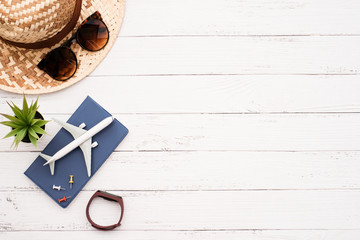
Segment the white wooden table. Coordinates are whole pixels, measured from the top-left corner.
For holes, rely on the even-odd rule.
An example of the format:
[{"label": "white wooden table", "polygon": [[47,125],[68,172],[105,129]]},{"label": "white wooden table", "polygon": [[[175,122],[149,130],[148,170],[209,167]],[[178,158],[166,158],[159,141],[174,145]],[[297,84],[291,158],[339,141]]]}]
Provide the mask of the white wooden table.
[{"label": "white wooden table", "polygon": [[[74,86],[59,92],[40,96],[40,110],[46,118],[55,117],[66,120],[87,95],[91,96],[129,128],[130,133],[67,209],[61,209],[23,174],[23,173],[60,128],[54,122],[48,123],[47,129],[51,135],[42,137],[38,149],[22,143],[16,152],[10,149],[11,139],[0,141],[0,239],[177,239],[297,239],[360,239],[360,229],[360,0],[128,0],[122,29],[115,45],[108,56],[91,75]],[[122,227],[110,232],[102,232],[92,228],[85,218],[85,207],[90,196],[99,189],[124,196],[125,212]],[[6,101],[10,100],[20,104],[22,96],[0,91],[0,112],[10,113]],[[111,210],[112,204],[98,204],[98,211]],[[0,135],[4,136],[8,129],[2,125]],[[116,213],[99,220],[108,222]]]}]

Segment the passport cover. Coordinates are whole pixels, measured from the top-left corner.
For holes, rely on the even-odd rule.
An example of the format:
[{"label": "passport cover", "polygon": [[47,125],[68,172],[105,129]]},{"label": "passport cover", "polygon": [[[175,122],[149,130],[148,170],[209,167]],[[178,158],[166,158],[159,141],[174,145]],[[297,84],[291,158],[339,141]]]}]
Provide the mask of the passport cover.
[{"label": "passport cover", "polygon": [[[24,173],[28,177],[59,205],[64,208],[66,208],[106,160],[128,133],[128,129],[115,118],[112,123],[104,129],[92,137],[92,142],[98,142],[98,146],[92,149],[91,172],[91,176],[88,177],[85,163],[83,153],[79,147],[78,147],[62,158],[56,161],[54,175],[51,175],[49,165],[43,166],[46,160],[39,156],[35,160]],[[79,126],[82,122],[86,124],[85,130],[88,130],[107,117],[112,116],[89,96],[88,96],[68,120],[67,122],[75,126]],[[59,150],[75,139],[64,129],[62,127],[42,152],[47,155],[52,156]],[[70,175],[74,175],[74,182],[71,190],[69,184]],[[60,191],[52,189],[53,185],[61,186],[67,190],[60,190]],[[59,203],[58,199],[65,197],[72,196],[66,201]]]}]

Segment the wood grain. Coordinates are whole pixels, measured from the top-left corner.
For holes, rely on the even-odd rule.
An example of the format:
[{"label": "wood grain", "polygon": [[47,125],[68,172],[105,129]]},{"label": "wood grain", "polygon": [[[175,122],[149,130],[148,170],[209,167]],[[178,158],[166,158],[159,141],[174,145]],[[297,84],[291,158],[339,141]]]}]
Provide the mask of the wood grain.
[{"label": "wood grain", "polygon": [[[360,209],[360,191],[268,191],[198,191],[176,192],[143,192],[111,191],[111,193],[123,196],[126,209],[126,220],[124,219],[122,226],[122,230],[205,230],[209,229],[216,230],[279,229],[285,230],[292,229],[319,230],[323,229],[344,230],[360,230],[360,216],[354,209]],[[65,210],[60,207],[42,191],[8,191],[0,193],[0,207],[2,211],[1,229],[11,231],[63,230],[76,231],[92,229],[85,216],[85,208],[87,203],[94,191],[82,191]],[[102,215],[105,221],[112,212],[106,215],[100,209],[111,209],[109,202],[104,202],[100,208],[95,207],[91,214],[95,216]]]},{"label": "wood grain", "polygon": [[[323,76],[317,75],[259,75],[193,76],[129,76],[89,77],[71,87],[56,93],[41,95],[39,100],[41,113],[47,114],[72,113],[77,106],[89,95],[104,106],[111,114],[122,113],[262,113],[299,113],[360,112],[360,100],[358,90],[360,86],[359,76],[353,75],[327,75]],[[0,112],[12,113],[5,101],[12,101],[21,106],[22,102],[22,96],[3,92],[1,95]],[[37,96],[26,96],[30,100],[35,100]]]},{"label": "wood grain", "polygon": [[183,75],[196,74],[304,74],[358,74],[360,67],[360,36],[347,37],[343,36],[330,36],[326,37],[314,36],[264,37],[186,37],[135,37],[119,38],[108,55],[90,76],[137,75],[170,75],[179,74]]},{"label": "wood grain", "polygon": [[23,239],[24,233],[28,239],[48,240],[50,235],[53,240],[74,239],[84,238],[85,239],[105,239],[114,240],[123,239],[136,240],[140,239],[147,240],[181,240],[186,239],[193,240],[236,240],[240,239],[259,240],[318,240],[322,239],[333,240],[343,239],[352,240],[357,240],[360,234],[360,230],[276,230],[255,230],[233,231],[145,231],[132,231],[116,230],[104,233],[99,231],[94,230],[92,231],[29,231],[0,232],[0,237],[8,240]]},{"label": "wood grain", "polygon": [[126,14],[120,36],[147,36],[202,35],[347,35],[360,34],[360,27],[353,23],[358,22],[358,13],[360,9],[359,1],[353,0],[339,1],[313,0],[245,0],[241,1],[233,0],[199,0],[195,1],[189,0],[155,0],[151,1],[143,0],[131,0],[126,3]]},{"label": "wood grain", "polygon": [[[343,151],[358,151],[360,144],[360,114],[354,114],[121,114],[123,115],[113,115],[129,129],[129,134],[116,150],[121,151]],[[30,144],[20,143],[17,151],[39,151],[44,148],[60,128],[53,120],[48,124],[47,129],[50,135],[44,135],[39,142],[39,149]],[[1,140],[0,151],[12,151],[10,147],[12,142],[11,138]],[[66,121],[70,115],[45,115],[45,118],[55,117]],[[0,136],[3,136],[10,130],[3,125],[0,129]]]},{"label": "wood grain", "polygon": [[[114,190],[119,189],[130,191],[134,190],[161,191],[232,190],[253,190],[270,189],[275,190],[284,189],[305,190],[330,189],[351,189],[356,190],[360,189],[359,160],[360,152],[218,152],[115,152],[99,170],[83,189],[94,191],[98,189]],[[2,164],[0,172],[0,191],[25,191],[39,188],[23,174],[38,155],[38,153],[21,152],[23,153],[0,153],[0,159],[7,159]],[[5,174],[9,172],[13,174]]]}]

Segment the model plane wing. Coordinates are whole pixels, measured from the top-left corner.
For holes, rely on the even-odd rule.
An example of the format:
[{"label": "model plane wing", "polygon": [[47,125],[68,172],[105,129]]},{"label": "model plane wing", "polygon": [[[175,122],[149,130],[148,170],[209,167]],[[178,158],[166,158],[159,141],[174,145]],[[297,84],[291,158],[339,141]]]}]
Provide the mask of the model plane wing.
[{"label": "model plane wing", "polygon": [[[53,162],[49,164],[51,175],[54,175],[55,163],[56,162]],[[45,154],[41,153],[40,152],[40,156],[47,161],[49,161],[51,158],[52,157]]]},{"label": "model plane wing", "polygon": [[[91,175],[91,156],[92,142],[92,138],[90,138],[80,145],[79,146],[83,153],[84,158],[87,171],[89,178]],[[79,127],[77,127],[73,125],[62,121],[57,119],[52,119],[72,135],[74,139],[78,138],[82,135],[87,131]],[[53,162],[49,164],[50,170],[52,175],[54,174],[55,162]],[[51,157],[44,154],[40,154],[40,156],[44,158],[45,160],[49,161]]]},{"label": "model plane wing", "polygon": [[73,137],[75,139],[79,137],[85,133],[87,131],[83,129],[75,126],[71,124],[55,119],[52,119],[56,122],[71,134]]},{"label": "model plane wing", "polygon": [[87,168],[87,172],[89,177],[91,176],[91,160],[92,138],[89,139],[79,146],[83,153],[84,158],[86,167]]}]

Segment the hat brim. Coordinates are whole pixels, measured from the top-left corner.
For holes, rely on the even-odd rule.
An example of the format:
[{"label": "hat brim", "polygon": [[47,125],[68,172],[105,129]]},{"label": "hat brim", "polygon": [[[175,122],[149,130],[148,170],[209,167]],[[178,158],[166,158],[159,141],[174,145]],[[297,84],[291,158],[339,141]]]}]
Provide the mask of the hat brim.
[{"label": "hat brim", "polygon": [[[91,73],[104,58],[108,53],[114,44],[121,27],[124,15],[125,0],[108,0],[104,1],[98,0],[83,0],[81,12],[78,22],[74,30],[67,35],[63,40],[51,48],[37,49],[27,49],[15,47],[0,41],[0,89],[14,93],[25,94],[40,94],[53,92],[61,90],[70,86],[81,80]],[[72,36],[76,31],[81,22],[96,11],[99,11],[103,19],[109,30],[109,40],[105,48],[97,52],[91,52],[81,48],[78,44],[73,44],[71,48],[77,56],[78,64],[78,68],[74,76],[65,81],[58,81],[53,79],[48,75],[36,66],[44,56],[52,49],[57,47]]]}]

